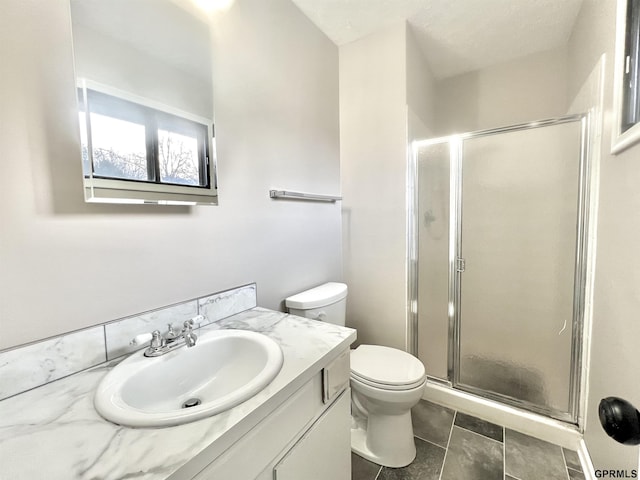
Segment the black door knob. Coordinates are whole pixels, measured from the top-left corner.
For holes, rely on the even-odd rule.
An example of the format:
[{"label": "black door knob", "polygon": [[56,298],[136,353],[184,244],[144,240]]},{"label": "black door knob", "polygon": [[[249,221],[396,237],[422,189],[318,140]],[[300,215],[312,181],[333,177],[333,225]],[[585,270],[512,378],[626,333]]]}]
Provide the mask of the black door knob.
[{"label": "black door knob", "polygon": [[625,400],[617,397],[608,397],[601,400],[599,406],[599,416],[602,427],[609,436],[620,443],[628,445],[636,445],[640,444],[640,413],[632,404]]}]

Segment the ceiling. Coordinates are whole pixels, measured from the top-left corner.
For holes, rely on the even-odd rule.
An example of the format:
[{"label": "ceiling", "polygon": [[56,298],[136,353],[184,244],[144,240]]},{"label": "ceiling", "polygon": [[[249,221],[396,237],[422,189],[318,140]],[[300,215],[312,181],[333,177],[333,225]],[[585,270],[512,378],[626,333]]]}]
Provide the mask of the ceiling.
[{"label": "ceiling", "polygon": [[336,45],[345,45],[402,20],[407,20],[435,77],[440,79],[501,63],[526,55],[559,47],[567,42],[583,0],[292,0]]}]

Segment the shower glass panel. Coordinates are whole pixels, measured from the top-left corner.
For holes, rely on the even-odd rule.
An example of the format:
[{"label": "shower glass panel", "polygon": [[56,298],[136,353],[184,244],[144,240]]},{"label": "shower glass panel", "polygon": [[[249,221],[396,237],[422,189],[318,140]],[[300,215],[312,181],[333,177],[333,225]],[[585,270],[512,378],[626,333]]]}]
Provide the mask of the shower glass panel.
[{"label": "shower glass panel", "polygon": [[553,411],[569,412],[571,407],[572,343],[580,165],[581,141],[581,123],[574,122],[550,126],[466,139],[463,145],[461,209],[460,257],[464,259],[464,271],[460,275],[458,368],[454,384],[464,389],[495,394]]},{"label": "shower glass panel", "polygon": [[413,207],[410,216],[414,267],[410,278],[414,347],[432,379],[440,379],[454,388],[568,422],[577,423],[585,282],[588,188],[587,117],[582,114],[437,139],[414,142]]},{"label": "shower glass panel", "polygon": [[449,277],[450,179],[450,151],[448,143],[439,143],[428,146],[424,149],[417,165],[417,180],[420,187],[418,191],[417,225],[418,247],[417,251],[418,269],[417,309],[418,321],[418,355],[425,365],[428,375],[445,379],[448,375],[448,351],[449,323],[448,319]]}]

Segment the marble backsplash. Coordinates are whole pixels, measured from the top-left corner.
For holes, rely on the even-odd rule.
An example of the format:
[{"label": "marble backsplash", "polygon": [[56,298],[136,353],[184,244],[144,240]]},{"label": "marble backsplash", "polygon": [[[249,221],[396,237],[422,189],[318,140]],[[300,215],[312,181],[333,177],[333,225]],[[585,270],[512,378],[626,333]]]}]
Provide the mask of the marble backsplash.
[{"label": "marble backsplash", "polygon": [[78,331],[0,352],[0,400],[92,367],[130,353],[142,347],[130,345],[132,338],[139,334],[157,330],[166,331],[169,323],[176,329],[180,329],[183,322],[198,315],[202,315],[205,319],[195,327],[207,325],[257,306],[256,285],[250,284],[147,312],[134,315]]}]

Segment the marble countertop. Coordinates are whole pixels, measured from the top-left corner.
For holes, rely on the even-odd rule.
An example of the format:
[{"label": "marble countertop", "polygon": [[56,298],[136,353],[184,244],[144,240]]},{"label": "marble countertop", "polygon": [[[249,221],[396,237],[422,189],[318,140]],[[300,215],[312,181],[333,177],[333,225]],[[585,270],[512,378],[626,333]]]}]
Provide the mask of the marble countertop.
[{"label": "marble countertop", "polygon": [[331,359],[355,340],[355,330],[349,329],[260,308],[255,308],[202,328],[199,335],[211,330],[233,328],[261,332],[277,341],[283,350],[284,364],[279,374],[263,391],[232,409],[209,418],[178,426],[165,428],[129,428],[112,424],[98,415],[93,406],[93,393],[100,380],[118,362],[113,362],[84,371],[7,399],[0,402],[0,478],[10,480],[71,480],[75,479],[100,480],[140,479],[147,480],[188,480],[248,431],[318,372]]}]

